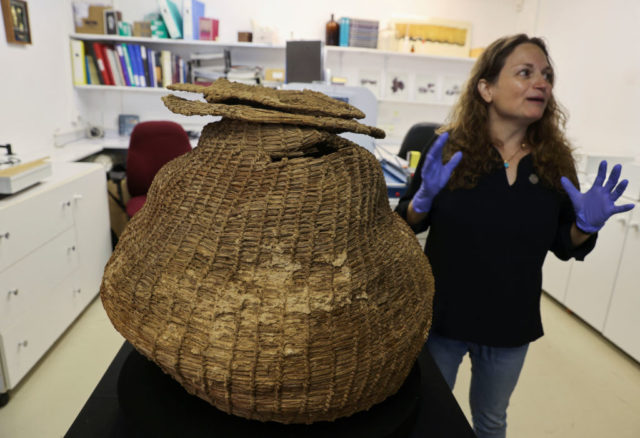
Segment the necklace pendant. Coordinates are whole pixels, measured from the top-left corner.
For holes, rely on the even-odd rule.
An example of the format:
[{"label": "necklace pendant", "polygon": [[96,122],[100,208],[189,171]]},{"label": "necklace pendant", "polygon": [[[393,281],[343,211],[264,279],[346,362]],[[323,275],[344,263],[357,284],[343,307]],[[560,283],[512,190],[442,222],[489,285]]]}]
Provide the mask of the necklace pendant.
[{"label": "necklace pendant", "polygon": [[505,169],[508,168],[509,168],[509,163],[506,161],[504,161],[504,165]]}]

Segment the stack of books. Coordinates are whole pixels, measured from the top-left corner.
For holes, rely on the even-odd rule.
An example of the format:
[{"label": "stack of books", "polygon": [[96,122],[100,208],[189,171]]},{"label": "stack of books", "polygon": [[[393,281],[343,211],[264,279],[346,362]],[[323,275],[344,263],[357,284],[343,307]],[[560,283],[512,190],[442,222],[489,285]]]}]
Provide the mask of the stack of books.
[{"label": "stack of books", "polygon": [[207,86],[219,78],[225,78],[231,67],[230,54],[229,49],[225,49],[222,53],[191,53],[189,62],[191,74],[191,82],[195,84]]},{"label": "stack of books", "polygon": [[375,20],[365,20],[346,17],[342,17],[339,22],[339,45],[344,46],[370,48],[377,48],[379,26],[379,22]]},{"label": "stack of books", "polygon": [[72,40],[71,45],[74,79],[74,85],[105,85],[139,87],[166,87],[169,83],[184,82],[189,78],[189,67],[181,57],[167,50],[153,50],[141,44],[129,43],[106,44],[99,42]]}]

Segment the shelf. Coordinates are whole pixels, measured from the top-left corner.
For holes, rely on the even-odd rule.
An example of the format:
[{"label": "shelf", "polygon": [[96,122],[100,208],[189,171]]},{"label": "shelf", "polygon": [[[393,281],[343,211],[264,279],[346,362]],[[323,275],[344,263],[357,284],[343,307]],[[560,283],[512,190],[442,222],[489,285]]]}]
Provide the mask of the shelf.
[{"label": "shelf", "polygon": [[[112,92],[121,91],[139,93],[150,93],[154,94],[169,93],[181,93],[178,91],[174,91],[159,87],[140,87],[122,86],[100,85],[75,85],[74,88],[81,91],[103,91]],[[443,102],[424,102],[412,100],[390,99],[381,98],[383,99],[377,99],[378,103],[391,104],[400,104],[405,105],[405,104],[429,106],[438,106],[448,108],[452,107],[452,104]]]},{"label": "shelf", "polygon": [[175,93],[174,91],[161,87],[143,87],[123,86],[101,85],[75,85],[74,88],[78,90],[99,91],[125,91],[130,92],[153,93]]},{"label": "shelf", "polygon": [[[277,45],[265,43],[233,42],[228,42],[158,38],[125,36],[101,34],[80,34],[74,33],[69,36],[74,39],[89,41],[99,41],[131,43],[152,44],[174,46],[186,46],[230,48],[265,49],[285,50],[286,45],[282,44]],[[475,63],[476,59],[472,58],[426,54],[389,51],[368,48],[333,46],[323,46],[327,53],[367,54],[383,56],[400,57],[404,57],[418,59],[452,61],[470,64]]]},{"label": "shelf", "polygon": [[354,47],[332,46],[325,46],[326,52],[362,54],[366,54],[387,56],[404,57],[422,59],[438,60],[451,61],[455,61],[463,63],[474,64],[476,60],[475,58],[470,58],[450,56],[434,55],[430,54],[389,51],[384,51],[376,49]]},{"label": "shelf", "polygon": [[186,46],[230,48],[267,49],[272,49],[285,50],[285,45],[276,45],[265,43],[231,42],[206,41],[202,40],[190,40],[163,38],[137,37],[101,34],[80,34],[74,33],[69,36],[73,39],[88,41],[101,41],[125,43],[130,43],[153,44],[175,46]]},{"label": "shelf", "polygon": [[440,102],[427,102],[411,100],[393,99],[383,98],[378,98],[378,103],[406,104],[424,105],[431,106],[437,106],[448,107],[446,108],[452,107],[452,103]]}]

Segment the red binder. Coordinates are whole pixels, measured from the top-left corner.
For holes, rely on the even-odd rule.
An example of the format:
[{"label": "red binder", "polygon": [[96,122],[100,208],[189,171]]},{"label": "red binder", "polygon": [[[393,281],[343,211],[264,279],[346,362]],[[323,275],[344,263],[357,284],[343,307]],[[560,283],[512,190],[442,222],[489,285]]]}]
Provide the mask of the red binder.
[{"label": "red binder", "polygon": [[103,78],[105,85],[115,85],[114,79],[111,74],[111,67],[105,52],[103,44],[97,42],[93,42],[93,46],[101,76]]}]

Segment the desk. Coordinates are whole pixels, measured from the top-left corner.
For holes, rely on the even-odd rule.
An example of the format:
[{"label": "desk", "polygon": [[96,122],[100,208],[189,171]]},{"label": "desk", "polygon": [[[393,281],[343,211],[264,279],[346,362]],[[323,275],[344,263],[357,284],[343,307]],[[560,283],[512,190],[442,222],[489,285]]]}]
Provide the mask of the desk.
[{"label": "desk", "polygon": [[[475,435],[451,392],[428,352],[424,348],[418,359],[422,378],[420,392],[421,397],[417,413],[417,420],[409,436],[411,438],[427,437],[432,438],[473,438]],[[67,438],[123,438],[131,435],[118,401],[117,387],[120,371],[133,349],[129,342],[125,342],[70,428],[65,436]]]},{"label": "desk", "polygon": [[[51,157],[52,161],[61,162],[68,162],[79,161],[97,153],[104,151],[121,151],[125,156],[129,145],[130,136],[121,136],[109,133],[104,137],[91,139],[87,138],[78,140],[55,148]],[[190,141],[193,148],[197,147],[198,138],[192,138]]]}]

